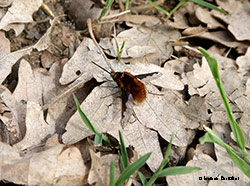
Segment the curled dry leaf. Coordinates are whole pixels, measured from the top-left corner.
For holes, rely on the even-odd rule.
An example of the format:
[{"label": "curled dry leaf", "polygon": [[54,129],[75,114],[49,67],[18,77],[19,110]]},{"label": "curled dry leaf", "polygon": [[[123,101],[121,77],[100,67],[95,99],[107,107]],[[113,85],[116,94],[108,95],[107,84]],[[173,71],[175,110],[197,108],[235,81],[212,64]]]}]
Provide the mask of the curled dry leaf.
[{"label": "curled dry leaf", "polygon": [[217,20],[213,17],[210,11],[204,8],[198,7],[195,12],[196,17],[202,22],[206,24],[207,24],[207,28],[210,29],[224,28],[224,26]]},{"label": "curled dry leaf", "polygon": [[205,28],[200,25],[199,26],[193,27],[189,27],[185,29],[182,33],[184,35],[192,35],[190,36],[194,35],[197,35],[201,33],[206,31],[206,28]]},{"label": "curled dry leaf", "polygon": [[37,11],[40,6],[41,6],[43,1],[41,0],[35,0],[37,1],[31,0],[14,0],[11,6],[8,10],[5,15],[1,20],[0,25],[0,29],[2,29],[6,26],[12,23],[26,23],[31,22],[33,21],[32,14],[36,11]]},{"label": "curled dry leaf", "polygon": [[11,24],[10,24],[4,27],[3,29],[4,31],[8,31],[12,29],[14,30],[16,36],[20,36],[18,35],[21,34],[25,28],[25,24],[23,23],[13,23]]},{"label": "curled dry leaf", "polygon": [[[188,82],[189,85],[197,90],[199,95],[202,96],[206,95],[209,91],[217,92],[217,88],[211,73],[207,62],[205,58],[203,56],[201,67],[198,63],[194,64],[194,70],[191,72],[187,72],[186,74],[189,81]],[[219,56],[221,55],[214,54],[213,56],[217,59],[219,66],[219,70],[220,74],[222,73],[224,69],[234,67],[234,60],[225,57]],[[191,94],[189,95],[194,95],[195,93],[188,92]]]},{"label": "curled dry leaf", "polygon": [[226,31],[215,31],[211,32],[205,32],[198,35],[198,37],[214,41],[215,42],[222,44],[228,47],[235,48],[239,46],[240,44],[240,43],[235,41]]}]

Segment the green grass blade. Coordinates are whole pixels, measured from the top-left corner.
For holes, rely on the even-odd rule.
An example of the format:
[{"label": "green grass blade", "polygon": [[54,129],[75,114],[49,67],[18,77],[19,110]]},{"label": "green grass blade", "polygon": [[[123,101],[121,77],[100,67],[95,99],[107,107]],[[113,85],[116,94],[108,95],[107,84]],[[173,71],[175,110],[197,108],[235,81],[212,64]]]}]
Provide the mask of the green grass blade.
[{"label": "green grass blade", "polygon": [[77,107],[77,109],[83,121],[88,128],[94,133],[98,135],[101,135],[94,127],[87,117],[81,109],[80,106],[79,102],[75,95],[73,94],[74,99]]},{"label": "green grass blade", "polygon": [[115,186],[121,186],[135,171],[139,169],[145,164],[149,157],[150,157],[151,153],[148,153],[146,154],[137,160],[133,163],[131,164],[126,168],[124,170],[117,180],[115,184]]},{"label": "green grass blade", "polygon": [[94,145],[97,146],[101,146],[102,145],[103,135],[102,134],[100,135],[96,134],[94,140]]},{"label": "green grass blade", "polygon": [[[116,38],[114,37],[116,45],[116,49],[117,57],[117,59],[120,52],[118,43]],[[118,60],[118,62],[119,62],[119,61]]]},{"label": "green grass blade", "polygon": [[202,6],[206,7],[210,9],[213,9],[226,15],[227,15],[227,13],[216,6],[208,2],[201,0],[190,0],[193,2]]},{"label": "green grass blade", "polygon": [[143,186],[145,186],[147,182],[147,181],[144,175],[140,172],[138,174],[142,183]]},{"label": "green grass blade", "polygon": [[169,156],[171,151],[172,142],[173,138],[173,134],[172,133],[171,138],[166,151],[164,157],[163,162],[162,160],[161,164],[157,170],[152,176],[145,186],[151,186],[156,180],[159,176],[159,175],[164,167],[167,165]]},{"label": "green grass blade", "polygon": [[158,170],[161,170],[167,165],[169,156],[171,151],[172,142],[173,138],[173,134],[172,133],[171,138],[166,151],[164,157],[164,158]]},{"label": "green grass blade", "polygon": [[120,62],[121,57],[123,50],[123,49],[125,45],[125,41],[124,40],[121,47],[119,50],[119,46],[117,41],[115,37],[114,37],[116,45],[117,61]]},{"label": "green grass blade", "polygon": [[118,57],[117,61],[118,59],[118,63],[120,61],[123,50],[123,49],[125,45],[125,41],[123,41],[122,45],[119,51],[118,55],[117,59]]},{"label": "green grass blade", "polygon": [[98,21],[100,21],[104,15],[105,15],[108,10],[112,5],[114,1],[115,0],[107,0],[105,5],[104,8],[103,8],[101,13],[98,19]]},{"label": "green grass blade", "polygon": [[115,186],[115,165],[113,159],[110,166],[110,184],[108,185],[112,186]]},{"label": "green grass blade", "polygon": [[214,131],[209,128],[205,126],[203,127],[205,128],[207,132],[204,136],[199,139],[199,142],[202,144],[206,143],[204,142],[209,142],[216,143],[221,146],[224,147],[225,147],[226,144],[223,141]]},{"label": "green grass blade", "polygon": [[76,104],[77,109],[80,115],[80,116],[87,127],[95,134],[99,136],[102,136],[102,139],[107,142],[109,143],[113,143],[104,135],[103,135],[95,129],[95,128],[84,113],[80,107],[79,101],[78,100],[74,94],[73,93],[73,97]]},{"label": "green grass blade", "polygon": [[159,177],[163,177],[173,175],[186,174],[194,172],[201,170],[202,169],[198,167],[184,166],[178,166],[174,167],[170,167],[165,169],[163,169],[159,175]]},{"label": "green grass blade", "polygon": [[126,0],[125,5],[125,10],[126,12],[129,8],[129,0]]},{"label": "green grass blade", "polygon": [[162,8],[152,1],[150,0],[146,0],[146,1],[157,9],[161,12],[162,12],[168,16],[169,16],[169,12]]},{"label": "green grass blade", "polygon": [[205,128],[207,132],[204,136],[199,139],[199,141],[202,145],[203,144],[206,142],[216,143],[217,144],[224,148],[230,148],[232,152],[233,151],[236,154],[240,156],[244,157],[248,159],[250,158],[250,154],[246,151],[245,153],[245,151],[242,153],[235,151],[232,147],[225,143],[223,141],[213,130],[205,126],[203,127]]},{"label": "green grass blade", "polygon": [[119,132],[119,136],[121,145],[120,146],[121,150],[121,154],[122,158],[121,161],[123,162],[124,168],[127,168],[129,163],[128,155],[127,152],[125,143],[122,135],[120,131]]},{"label": "green grass blade", "polygon": [[119,158],[120,162],[121,170],[123,171],[125,168],[124,161],[120,151],[118,151]]},{"label": "green grass blade", "polygon": [[206,51],[206,50],[200,47],[198,48],[205,57],[209,65],[211,71],[216,83],[218,88],[224,105],[229,122],[231,128],[238,145],[241,149],[241,150],[246,151],[245,148],[245,141],[243,133],[235,119],[231,108],[222,84],[218,69],[218,65],[216,59],[209,55]]},{"label": "green grass blade", "polygon": [[230,148],[226,147],[227,152],[230,157],[235,164],[244,174],[250,178],[250,166],[241,158],[231,149],[233,148]]},{"label": "green grass blade", "polygon": [[176,7],[172,9],[167,17],[168,18],[170,18],[174,12],[178,9],[184,4],[189,1],[187,0],[181,0],[176,6]]},{"label": "green grass blade", "polygon": [[211,142],[216,143],[221,146],[225,148],[226,149],[228,154],[232,160],[242,171],[245,174],[249,177],[250,175],[250,166],[242,159],[238,156],[241,156],[249,159],[249,153],[239,153],[236,151],[230,146],[222,141],[222,140],[214,131],[207,127],[204,128],[208,131],[207,132],[204,136],[199,139],[200,143],[203,144],[206,142]]}]

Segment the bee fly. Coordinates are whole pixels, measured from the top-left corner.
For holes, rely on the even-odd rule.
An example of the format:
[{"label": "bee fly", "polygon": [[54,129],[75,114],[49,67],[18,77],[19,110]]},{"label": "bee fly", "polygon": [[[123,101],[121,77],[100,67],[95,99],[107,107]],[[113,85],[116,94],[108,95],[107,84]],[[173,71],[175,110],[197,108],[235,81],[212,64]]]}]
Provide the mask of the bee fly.
[{"label": "bee fly", "polygon": [[94,64],[109,74],[116,83],[121,90],[122,94],[122,124],[124,128],[124,125],[129,119],[132,113],[132,108],[133,102],[138,103],[142,103],[146,98],[147,92],[146,87],[143,82],[138,79],[139,78],[144,78],[148,76],[151,76],[158,73],[158,72],[149,73],[147,74],[143,74],[135,76],[128,72],[114,72],[112,69],[111,72],[110,72],[99,65],[92,61],[93,65]]}]

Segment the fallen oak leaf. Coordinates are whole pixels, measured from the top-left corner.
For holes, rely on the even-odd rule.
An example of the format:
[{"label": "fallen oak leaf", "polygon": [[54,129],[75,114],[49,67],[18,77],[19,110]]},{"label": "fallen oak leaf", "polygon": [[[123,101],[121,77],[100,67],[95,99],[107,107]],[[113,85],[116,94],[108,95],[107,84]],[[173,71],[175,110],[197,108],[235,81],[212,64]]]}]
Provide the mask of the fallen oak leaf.
[{"label": "fallen oak leaf", "polygon": [[16,23],[26,23],[31,22],[33,21],[32,14],[39,9],[43,2],[43,0],[35,0],[37,1],[31,0],[14,0],[11,6],[8,10],[4,17],[1,19],[0,24],[0,29],[2,29],[9,25],[9,24]]},{"label": "fallen oak leaf", "polygon": [[[143,103],[133,106],[136,117],[132,116],[129,120],[129,123],[123,130],[120,122],[121,120],[121,100],[114,96],[108,96],[113,94],[118,91],[108,87],[113,86],[115,82],[108,81],[99,87],[94,88],[88,97],[84,101],[81,107],[89,119],[100,132],[108,133],[118,138],[117,131],[122,130],[125,137],[126,144],[134,146],[137,151],[142,155],[148,152],[154,152],[152,156],[149,160],[149,166],[155,171],[160,164],[162,157],[159,144],[157,137],[157,130],[166,140],[170,140],[171,133],[176,133],[176,136],[173,143],[179,146],[183,146],[187,145],[187,141],[185,133],[185,116],[179,113],[179,111],[173,108],[173,105],[166,104],[164,96],[159,96],[159,90],[152,85],[153,83],[159,85],[167,85],[163,88],[170,88],[179,90],[183,90],[183,84],[173,75],[167,70],[152,64],[147,66],[144,64],[122,65],[111,61],[111,65],[115,71],[128,71],[133,73],[134,75],[158,71],[162,73],[163,79],[161,83],[157,82],[157,79],[147,82],[146,87],[149,91],[157,94],[148,94],[146,99]],[[71,144],[76,142],[92,134],[86,126],[82,122],[78,113],[75,113],[69,121],[66,127],[66,131],[62,137],[64,143]],[[111,78],[109,74],[100,69],[99,70],[100,72],[92,75],[100,82]],[[149,141],[146,143],[140,143],[140,141]],[[156,104],[158,109],[154,112]],[[170,108],[171,110],[165,111]]]}]

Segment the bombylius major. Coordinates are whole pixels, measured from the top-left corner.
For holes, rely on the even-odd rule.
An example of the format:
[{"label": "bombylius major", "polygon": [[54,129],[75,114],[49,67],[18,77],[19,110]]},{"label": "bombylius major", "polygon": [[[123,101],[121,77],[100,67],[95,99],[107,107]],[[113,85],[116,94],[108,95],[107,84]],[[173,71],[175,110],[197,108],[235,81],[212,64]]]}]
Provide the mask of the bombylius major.
[{"label": "bombylius major", "polygon": [[128,72],[114,72],[113,70],[110,72],[99,65],[92,61],[92,63],[111,75],[112,79],[116,82],[118,86],[121,90],[122,94],[122,121],[125,116],[125,114],[128,104],[127,102],[131,102],[142,103],[146,98],[147,92],[146,87],[143,82],[142,82],[137,78],[143,78],[149,76],[151,76],[157,72],[150,73],[146,74],[143,74],[135,76]]}]

